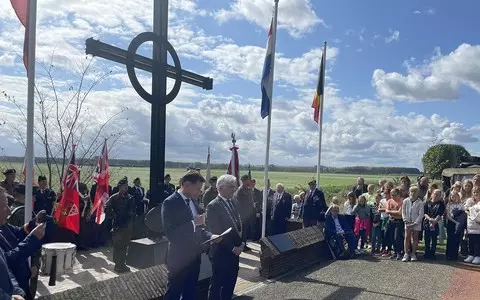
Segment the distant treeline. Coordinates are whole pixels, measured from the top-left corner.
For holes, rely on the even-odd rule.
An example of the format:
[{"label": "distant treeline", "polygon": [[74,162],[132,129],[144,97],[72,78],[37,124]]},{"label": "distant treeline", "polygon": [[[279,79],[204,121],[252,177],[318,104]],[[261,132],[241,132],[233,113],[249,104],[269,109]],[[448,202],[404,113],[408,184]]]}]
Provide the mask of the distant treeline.
[{"label": "distant treeline", "polygon": [[[373,167],[363,166],[341,167],[331,167],[321,166],[321,173],[356,174],[372,175],[405,174],[420,174],[421,172],[416,168],[394,167]],[[270,165],[268,171],[287,172],[316,173],[316,166],[286,166]],[[149,167],[149,160],[109,159],[109,166],[122,167]],[[178,162],[166,161],[166,168],[186,169],[188,167],[199,168],[205,171],[206,167],[206,163],[198,162],[191,163],[185,162]],[[4,162],[19,163],[23,163],[24,157],[3,157]],[[224,170],[227,168],[227,164],[211,163],[211,170]],[[264,169],[263,165],[251,165],[251,171],[263,171]],[[82,165],[89,165],[96,164],[96,160],[94,161],[89,161],[77,162]],[[39,158],[35,158],[36,162],[41,164],[46,162],[45,158]],[[245,173],[248,169],[248,165],[241,165],[240,170]]]}]

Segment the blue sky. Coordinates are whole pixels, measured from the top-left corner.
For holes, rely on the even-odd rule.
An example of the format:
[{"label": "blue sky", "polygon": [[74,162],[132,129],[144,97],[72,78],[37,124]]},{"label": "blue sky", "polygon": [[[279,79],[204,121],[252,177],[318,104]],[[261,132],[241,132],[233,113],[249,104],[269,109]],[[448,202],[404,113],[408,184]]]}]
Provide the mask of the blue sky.
[{"label": "blue sky", "polygon": [[[421,154],[436,141],[462,144],[473,153],[480,154],[477,94],[480,90],[480,41],[476,29],[480,24],[477,15],[480,4],[474,1],[455,3],[451,1],[341,1],[279,0],[279,6],[272,130],[271,163],[286,165],[315,165],[318,134],[310,106],[315,88],[323,42],[328,41],[326,93],[322,163],[331,166],[358,165],[389,165],[421,167]],[[212,159],[217,162],[228,161],[229,134],[236,131],[242,163],[260,164],[264,161],[266,121],[260,118],[260,77],[262,69],[268,28],[273,8],[273,0],[241,0],[223,1],[201,0],[170,0],[169,39],[180,56],[182,67],[214,78],[214,90],[206,91],[184,84],[178,98],[167,107],[167,160],[204,161],[207,146],[212,146]],[[55,78],[62,100],[69,97],[68,85],[79,83],[74,71],[85,63],[84,40],[91,36],[123,48],[140,32],[151,30],[152,1],[78,1],[67,3],[60,7],[52,0],[39,2],[37,69],[37,80],[43,88],[47,103],[53,104],[52,93],[40,64],[53,59],[56,71]],[[75,143],[88,145],[105,120],[115,115],[99,136],[122,135],[112,151],[112,156],[122,158],[149,159],[149,106],[133,93],[124,67],[101,60],[94,60],[87,83],[103,72],[112,71],[111,75],[94,88],[85,103],[81,118],[90,121],[74,135]],[[22,52],[23,32],[8,1],[2,1],[0,9],[0,88],[15,96],[21,110],[25,108],[25,71],[17,54]],[[23,155],[22,141],[25,123],[17,108],[0,97],[1,119],[7,120],[0,145],[8,155]],[[148,73],[138,72],[141,81],[148,87]],[[52,136],[59,137],[58,129],[49,118]],[[43,156],[41,139],[37,139],[36,153]],[[147,56],[151,48],[144,47],[141,51]]]}]

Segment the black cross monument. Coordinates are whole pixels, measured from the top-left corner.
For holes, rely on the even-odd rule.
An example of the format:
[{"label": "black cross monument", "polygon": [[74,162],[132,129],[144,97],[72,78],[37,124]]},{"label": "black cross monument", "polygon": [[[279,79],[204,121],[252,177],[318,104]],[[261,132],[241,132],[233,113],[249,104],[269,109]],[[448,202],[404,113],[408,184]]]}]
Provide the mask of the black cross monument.
[{"label": "black cross monument", "polygon": [[[86,40],[86,54],[99,57],[126,65],[128,76],[136,92],[145,100],[151,104],[151,136],[150,159],[150,189],[157,201],[162,202],[164,198],[163,187],[165,168],[166,108],[166,107],[177,95],[183,82],[209,90],[213,89],[213,80],[182,69],[177,53],[167,39],[168,25],[168,0],[154,0],[153,32],[144,32],[134,38],[126,51],[91,38]],[[140,84],[135,73],[136,68],[152,73],[152,94],[148,93]],[[149,40],[154,43],[152,59],[136,54],[138,47]],[[167,95],[167,77],[175,80],[173,89]],[[168,52],[174,61],[174,66],[168,65],[167,60]]]}]

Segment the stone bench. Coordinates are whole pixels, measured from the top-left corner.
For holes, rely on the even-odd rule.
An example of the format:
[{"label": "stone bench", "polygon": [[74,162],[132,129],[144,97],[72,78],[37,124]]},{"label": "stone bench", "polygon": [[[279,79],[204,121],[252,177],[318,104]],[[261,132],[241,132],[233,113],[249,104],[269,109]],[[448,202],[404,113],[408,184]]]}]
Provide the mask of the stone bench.
[{"label": "stone bench", "polygon": [[301,269],[320,261],[329,259],[331,255],[324,240],[323,225],[319,225],[277,235],[262,238],[259,242],[261,246],[260,261],[260,276],[267,278],[271,278],[279,276],[295,270]]}]

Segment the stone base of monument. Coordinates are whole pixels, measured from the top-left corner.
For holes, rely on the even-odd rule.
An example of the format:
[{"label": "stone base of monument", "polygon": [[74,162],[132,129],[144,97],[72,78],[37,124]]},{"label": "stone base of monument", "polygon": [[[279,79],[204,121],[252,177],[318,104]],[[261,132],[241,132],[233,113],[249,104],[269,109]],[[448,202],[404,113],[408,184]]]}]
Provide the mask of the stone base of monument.
[{"label": "stone base of monument", "polygon": [[147,238],[142,238],[140,239],[132,240],[129,244],[127,259],[126,264],[139,269],[142,269],[162,264],[164,265],[168,246],[168,241],[165,237],[159,240],[154,240]]},{"label": "stone base of monument", "polygon": [[299,220],[295,220],[289,219],[286,223],[286,232],[289,232],[301,229],[303,228],[303,222]]},{"label": "stone base of monument", "polygon": [[[115,300],[121,299],[124,300],[160,300],[164,299],[167,283],[167,267],[163,264],[140,270],[136,272],[123,274],[117,277],[97,282],[61,292],[55,294],[43,296],[37,299],[48,300],[79,300],[92,299]],[[202,253],[202,264],[198,282],[197,283],[197,300],[204,300],[208,299],[208,289],[211,276],[211,266],[208,257]]]},{"label": "stone base of monument", "polygon": [[267,278],[272,278],[296,270],[300,269],[323,260],[328,260],[331,256],[328,247],[324,240],[323,225],[318,225],[289,232],[283,234],[265,237],[260,240],[261,249],[260,258],[260,276]]}]

